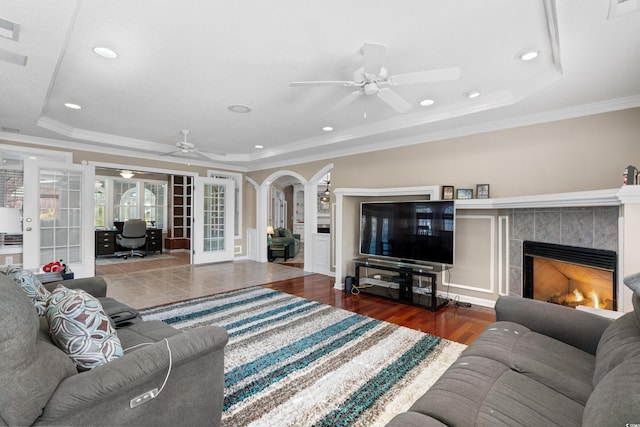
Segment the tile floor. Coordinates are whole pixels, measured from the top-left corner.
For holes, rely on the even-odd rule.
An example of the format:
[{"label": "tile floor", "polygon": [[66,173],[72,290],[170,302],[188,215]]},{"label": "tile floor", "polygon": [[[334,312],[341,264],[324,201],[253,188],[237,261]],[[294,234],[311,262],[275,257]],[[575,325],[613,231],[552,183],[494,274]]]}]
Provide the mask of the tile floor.
[{"label": "tile floor", "polygon": [[96,275],[103,277],[108,283],[108,296],[138,309],[227,291],[307,275],[302,269],[275,263],[261,263],[245,260],[212,264],[190,265],[188,252],[171,252],[175,258],[154,260],[130,259],[114,264],[96,266]]}]

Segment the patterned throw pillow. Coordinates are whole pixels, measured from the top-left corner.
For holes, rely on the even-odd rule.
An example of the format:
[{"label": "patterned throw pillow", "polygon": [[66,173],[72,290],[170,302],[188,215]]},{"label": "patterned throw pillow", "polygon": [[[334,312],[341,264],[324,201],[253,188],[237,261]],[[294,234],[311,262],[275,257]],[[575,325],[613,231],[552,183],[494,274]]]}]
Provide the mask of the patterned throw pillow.
[{"label": "patterned throw pillow", "polygon": [[21,270],[22,270],[22,267],[18,265],[8,265],[6,269],[5,273],[7,276],[11,276]]},{"label": "patterned throw pillow", "polygon": [[46,316],[49,323],[49,331],[53,342],[70,356],[79,370],[88,370],[106,363],[123,355],[122,347],[119,339],[100,303],[97,299],[86,292],[78,289],[68,289],[60,284],[52,293],[46,307]]},{"label": "patterned throw pillow", "polygon": [[15,280],[25,292],[33,302],[39,316],[44,316],[45,309],[48,298],[51,294],[33,274],[31,271],[11,266],[7,269],[7,274]]}]

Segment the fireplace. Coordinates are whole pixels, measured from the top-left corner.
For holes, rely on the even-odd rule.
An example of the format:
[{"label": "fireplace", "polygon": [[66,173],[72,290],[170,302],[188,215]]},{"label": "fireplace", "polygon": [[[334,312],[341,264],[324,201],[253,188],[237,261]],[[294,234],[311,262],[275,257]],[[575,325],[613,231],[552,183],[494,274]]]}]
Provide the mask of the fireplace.
[{"label": "fireplace", "polygon": [[523,245],[524,265],[524,280],[523,297],[574,307],[581,305],[610,310],[617,310],[616,273],[617,257],[614,251],[569,246],[539,242],[525,241]]}]

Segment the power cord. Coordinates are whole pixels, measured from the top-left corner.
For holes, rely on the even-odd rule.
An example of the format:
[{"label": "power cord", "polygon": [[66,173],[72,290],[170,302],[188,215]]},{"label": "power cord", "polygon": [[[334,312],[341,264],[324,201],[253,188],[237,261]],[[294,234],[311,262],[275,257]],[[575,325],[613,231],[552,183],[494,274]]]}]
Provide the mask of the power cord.
[{"label": "power cord", "polygon": [[166,344],[169,356],[169,364],[167,374],[165,378],[163,383],[157,393],[156,396],[163,390],[167,382],[171,372],[172,368],[172,353],[169,344],[168,340],[165,338],[164,340]]},{"label": "power cord", "polygon": [[446,305],[450,305],[452,304],[452,302],[455,307],[467,307],[465,308],[471,307],[471,303],[465,302],[460,301],[460,299],[459,295],[457,295],[452,299],[449,298],[449,286],[450,275],[451,273],[447,270],[446,269],[443,273],[443,279],[446,277],[444,277],[448,272],[449,274],[449,280],[446,281],[446,289],[447,287],[446,294]]},{"label": "power cord", "polygon": [[369,288],[374,286],[372,285],[366,285],[358,286],[352,285],[351,289],[351,293],[352,295],[356,295],[360,294],[360,289]]},{"label": "power cord", "polygon": [[[163,390],[166,385],[172,369],[172,354],[170,346],[168,340],[165,338],[164,340],[168,351],[169,359],[169,363],[167,373],[162,384],[160,388],[155,388],[133,398],[130,402],[130,408],[133,408],[147,402],[152,399],[156,398]],[[142,346],[156,344],[154,343],[143,343],[130,347],[124,350],[124,352],[137,348]]]}]

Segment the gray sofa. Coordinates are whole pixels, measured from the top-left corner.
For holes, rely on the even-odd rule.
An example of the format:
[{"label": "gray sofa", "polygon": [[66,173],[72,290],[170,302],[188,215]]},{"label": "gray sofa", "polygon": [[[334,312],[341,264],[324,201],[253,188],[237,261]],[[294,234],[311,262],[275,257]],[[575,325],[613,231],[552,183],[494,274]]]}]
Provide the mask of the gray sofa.
[{"label": "gray sofa", "polygon": [[[291,230],[284,228],[278,228],[274,230],[275,233],[272,238],[272,247],[278,247],[286,245],[290,246],[288,256],[291,258],[295,257],[298,253],[300,249],[300,235],[292,233]],[[271,251],[273,257],[285,257],[284,250],[280,249],[272,249]]]},{"label": "gray sofa", "polygon": [[582,311],[535,300],[512,297],[500,297],[496,305],[497,322],[489,326],[462,354],[425,394],[420,397],[407,412],[398,415],[387,425],[395,427],[440,426],[590,426],[615,426],[636,425],[640,424],[640,275],[624,279],[635,291],[633,297],[634,311],[614,321]]},{"label": "gray sofa", "polygon": [[[221,419],[223,396],[224,373],[223,358],[228,336],[223,329],[216,327],[203,327],[181,332],[160,321],[142,321],[135,311],[106,296],[106,283],[100,278],[68,280],[61,283],[68,288],[81,288],[98,298],[107,314],[111,315],[124,355],[92,369],[80,372],[67,354],[54,344],[50,336],[47,318],[38,316],[31,299],[12,278],[0,273],[0,421],[0,425],[148,425],[156,426],[201,425],[219,426]],[[157,388],[156,396],[137,406],[131,404],[138,397]]]}]

